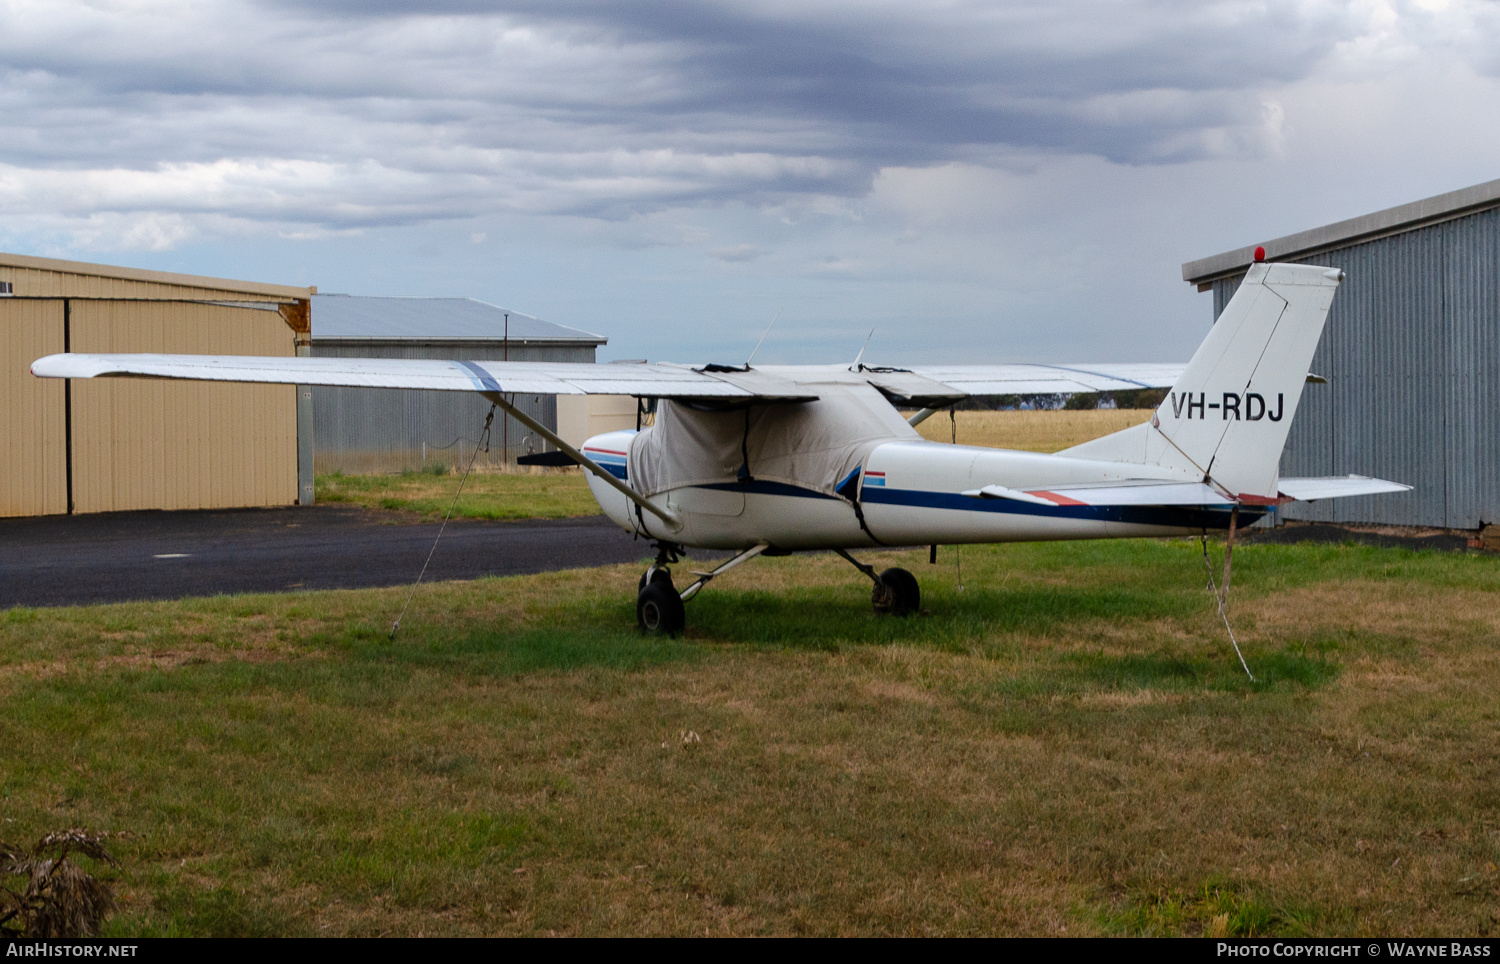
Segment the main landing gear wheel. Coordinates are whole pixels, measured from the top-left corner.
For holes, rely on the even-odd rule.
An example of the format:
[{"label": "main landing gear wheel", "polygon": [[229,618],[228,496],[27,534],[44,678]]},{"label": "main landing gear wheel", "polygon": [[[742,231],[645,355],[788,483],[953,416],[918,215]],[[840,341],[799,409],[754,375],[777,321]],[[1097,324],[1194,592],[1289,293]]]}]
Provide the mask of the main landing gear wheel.
[{"label": "main landing gear wheel", "polygon": [[654,570],[648,583],[644,584],[638,593],[637,606],[638,625],[643,634],[677,636],[682,633],[685,623],[685,610],[683,602],[672,583],[670,575],[666,570]]},{"label": "main landing gear wheel", "polygon": [[909,571],[899,568],[891,568],[880,573],[879,580],[872,592],[872,602],[876,612],[902,616],[920,611],[920,589],[917,580]]}]

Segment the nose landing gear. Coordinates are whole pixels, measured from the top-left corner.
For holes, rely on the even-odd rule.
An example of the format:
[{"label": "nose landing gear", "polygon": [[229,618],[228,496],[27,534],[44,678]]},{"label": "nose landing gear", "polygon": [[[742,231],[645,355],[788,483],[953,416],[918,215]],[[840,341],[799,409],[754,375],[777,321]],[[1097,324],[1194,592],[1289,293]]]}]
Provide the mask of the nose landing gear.
[{"label": "nose landing gear", "polygon": [[678,547],[668,543],[657,542],[657,558],[639,579],[637,606],[638,627],[643,634],[677,636],[682,633],[685,625],[685,610],[682,598],[675,588],[668,565],[679,561]]},{"label": "nose landing gear", "polygon": [[638,626],[643,633],[676,636],[683,632],[685,621],[684,604],[695,596],[709,581],[744,562],[754,558],[770,548],[768,544],[761,543],[739,553],[710,571],[693,573],[698,579],[679,593],[675,588],[668,565],[678,561],[680,548],[667,543],[656,543],[658,554],[654,563],[642,576],[639,583],[637,605]]},{"label": "nose landing gear", "polygon": [[671,580],[670,573],[663,569],[654,569],[651,580],[645,581],[637,596],[637,616],[639,629],[646,634],[676,636],[681,634],[685,625],[685,607]]}]

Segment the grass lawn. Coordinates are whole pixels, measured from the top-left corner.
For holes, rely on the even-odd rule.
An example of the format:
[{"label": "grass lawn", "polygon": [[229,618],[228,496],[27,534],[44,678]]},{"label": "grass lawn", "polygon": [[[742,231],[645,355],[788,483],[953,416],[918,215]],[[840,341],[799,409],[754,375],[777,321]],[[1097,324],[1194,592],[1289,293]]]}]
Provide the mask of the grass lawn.
[{"label": "grass lawn", "polygon": [[904,564],[921,578],[929,617],[876,618],[858,574],[832,556],[760,559],[722,578],[688,606],[688,639],[644,640],[631,631],[638,566],[425,586],[395,643],[384,636],[405,590],[326,592],[0,613],[0,838],[22,842],[71,825],[116,832],[121,905],[108,934],[1495,934],[1500,931],[1500,559],[1355,547],[1246,545],[1237,550],[1233,620],[1258,684],[1241,673],[1203,588],[1202,559],[1188,542],[1137,541],[965,548],[960,593],[950,548],[932,568],[923,554],[869,554],[879,565]]},{"label": "grass lawn", "polygon": [[[453,511],[454,518],[505,519],[540,518],[561,518],[599,514],[599,507],[591,494],[581,468],[510,472],[472,472]],[[429,471],[382,475],[322,475],[315,478],[315,501],[321,503],[346,503],[368,508],[415,513],[430,519],[440,519],[449,510],[462,477],[461,472],[438,474]]]}]

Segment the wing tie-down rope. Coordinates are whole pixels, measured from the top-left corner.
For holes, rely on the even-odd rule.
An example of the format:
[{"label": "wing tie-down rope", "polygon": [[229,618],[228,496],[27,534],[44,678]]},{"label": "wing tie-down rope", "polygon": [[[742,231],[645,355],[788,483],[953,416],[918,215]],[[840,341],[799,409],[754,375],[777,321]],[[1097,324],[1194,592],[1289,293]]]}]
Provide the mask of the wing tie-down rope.
[{"label": "wing tie-down rope", "polygon": [[400,627],[401,623],[428,568],[451,515],[462,492],[473,465],[482,447],[487,452],[491,429],[496,407],[493,403],[487,415],[481,435],[467,464],[462,478],[448,509],[424,564],[409,593],[408,597],[389,634],[388,641],[393,641]]},{"label": "wing tie-down rope", "polygon": [[1235,651],[1247,675],[1252,682],[1256,681],[1247,664],[1240,649],[1227,616],[1226,605],[1231,573],[1231,563],[1234,538],[1237,526],[1238,506],[1231,510],[1231,522],[1226,550],[1224,575],[1222,591],[1215,583],[1213,569],[1207,546],[1206,530],[1201,537],[1203,558],[1208,576],[1208,588],[1215,601],[1220,615]]}]

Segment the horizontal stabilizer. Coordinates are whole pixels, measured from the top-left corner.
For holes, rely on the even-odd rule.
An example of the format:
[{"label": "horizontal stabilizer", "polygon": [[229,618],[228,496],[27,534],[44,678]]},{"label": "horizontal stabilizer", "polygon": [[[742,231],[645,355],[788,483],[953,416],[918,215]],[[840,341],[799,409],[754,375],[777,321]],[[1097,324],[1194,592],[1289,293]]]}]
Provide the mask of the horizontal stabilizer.
[{"label": "horizontal stabilizer", "polygon": [[1231,506],[1233,502],[1211,486],[1201,483],[1187,483],[1165,480],[1132,480],[1124,482],[1057,486],[1047,489],[1021,491],[997,485],[966,491],[961,495],[978,498],[1008,499],[1046,506],[1152,506],[1173,505],[1196,506]]},{"label": "horizontal stabilizer", "polygon": [[[1237,502],[1211,485],[1198,482],[1189,483],[1166,480],[1129,480],[1121,482],[1078,484],[1022,491],[994,485],[963,492],[965,496],[981,498],[1001,498],[1053,506],[1194,506],[1231,507]],[[1243,495],[1239,503],[1262,506],[1293,500],[1308,501],[1330,498],[1405,492],[1412,488],[1408,485],[1360,476],[1325,478],[1296,478],[1280,480],[1278,500]]]},{"label": "horizontal stabilizer", "polygon": [[1006,499],[1047,506],[1054,506],[1058,503],[1037,495],[997,485],[989,485],[978,489],[965,491],[960,494],[968,497],[992,499]]},{"label": "horizontal stabilizer", "polygon": [[1329,498],[1398,493],[1412,490],[1412,486],[1363,476],[1351,475],[1338,477],[1290,478],[1280,479],[1278,489],[1283,496],[1302,501],[1312,501]]},{"label": "horizontal stabilizer", "polygon": [[1033,490],[1030,494],[1042,497],[1057,505],[1112,506],[1145,506],[1168,505],[1197,506],[1230,506],[1233,501],[1211,486],[1201,483],[1149,480],[1133,480],[1128,482],[1059,486],[1046,490]]}]

